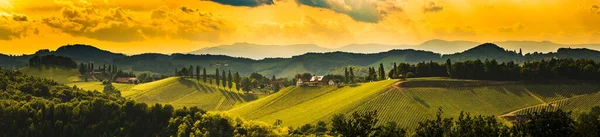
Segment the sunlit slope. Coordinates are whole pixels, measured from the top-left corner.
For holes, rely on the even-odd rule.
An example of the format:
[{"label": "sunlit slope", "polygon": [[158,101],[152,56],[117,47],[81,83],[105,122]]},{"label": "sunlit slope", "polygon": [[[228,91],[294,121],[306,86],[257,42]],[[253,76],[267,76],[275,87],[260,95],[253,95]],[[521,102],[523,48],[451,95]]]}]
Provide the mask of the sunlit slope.
[{"label": "sunlit slope", "polygon": [[477,115],[493,115],[498,116],[513,111],[558,99],[574,99],[581,100],[564,107],[572,110],[579,109],[591,109],[589,103],[600,104],[597,100],[600,95],[597,90],[600,85],[588,84],[537,84],[513,82],[497,82],[469,80],[459,80],[439,78],[424,78],[422,79],[413,79],[396,85],[394,80],[369,83],[359,86],[338,88],[334,86],[312,87],[293,87],[287,88],[273,95],[242,105],[231,110],[229,112],[247,118],[272,123],[278,119],[283,120],[283,125],[290,126],[300,126],[306,123],[314,123],[320,120],[329,121],[333,114],[348,114],[355,111],[377,110],[381,122],[394,121],[405,127],[414,128],[420,121],[433,118],[440,107],[444,110],[444,116],[457,116],[462,111]]},{"label": "sunlit slope", "polygon": [[258,120],[271,123],[278,119],[282,120],[284,125],[297,126],[307,123],[313,123],[322,120],[326,120],[330,119],[331,115],[339,113],[347,113],[364,103],[387,90],[396,80],[388,80],[386,81],[367,83],[355,87],[347,86],[340,88],[336,86],[308,87],[289,87],[277,93],[253,102],[244,105],[231,110],[229,112],[246,118]]},{"label": "sunlit slope", "polygon": [[40,67],[27,67],[19,69],[22,73],[32,76],[42,78],[51,79],[59,83],[65,84],[80,80],[79,79],[78,74],[79,74],[78,69],[67,68],[61,67],[50,67],[42,66]]},{"label": "sunlit slope", "polygon": [[122,92],[122,96],[133,99],[137,101],[151,104],[155,103],[170,104],[177,108],[196,106],[205,110],[228,110],[232,108],[237,104],[239,104],[257,99],[257,96],[238,93],[235,88],[231,91],[222,87],[217,87],[214,85],[207,84],[193,80],[176,77],[172,77],[166,79],[134,86],[130,90]]},{"label": "sunlit slope", "polygon": [[[100,82],[95,81],[93,82],[76,82],[68,84],[66,85],[73,87],[71,86],[76,86],[79,88],[86,90],[94,91],[95,90],[101,92],[103,91],[105,86]],[[128,84],[116,83],[112,83],[112,85],[116,88],[121,91],[127,91],[131,89],[131,88],[135,86],[134,84]]]}]

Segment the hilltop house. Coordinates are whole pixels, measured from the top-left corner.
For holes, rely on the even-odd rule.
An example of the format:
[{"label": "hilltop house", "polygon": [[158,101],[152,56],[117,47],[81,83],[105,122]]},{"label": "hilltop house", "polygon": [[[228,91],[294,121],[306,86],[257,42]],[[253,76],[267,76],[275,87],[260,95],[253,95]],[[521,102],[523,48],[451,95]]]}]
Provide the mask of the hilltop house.
[{"label": "hilltop house", "polygon": [[120,77],[115,80],[116,83],[122,83],[135,84],[140,83],[140,82],[137,78],[133,77]]},{"label": "hilltop house", "polygon": [[302,79],[303,78],[298,78],[297,83],[296,81],[296,86],[312,86],[329,85],[335,85],[335,82],[330,80],[331,81],[326,81],[328,80],[324,79],[324,76],[312,76],[310,80]]},{"label": "hilltop house", "polygon": [[296,82],[296,86],[303,86],[304,85],[304,81],[308,81],[301,78],[298,78]]}]

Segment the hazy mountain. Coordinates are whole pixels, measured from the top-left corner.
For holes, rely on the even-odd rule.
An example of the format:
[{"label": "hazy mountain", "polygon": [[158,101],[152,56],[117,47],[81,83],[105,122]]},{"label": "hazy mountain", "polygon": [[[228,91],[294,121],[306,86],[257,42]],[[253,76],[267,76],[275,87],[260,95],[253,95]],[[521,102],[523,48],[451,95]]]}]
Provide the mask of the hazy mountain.
[{"label": "hazy mountain", "polygon": [[213,47],[204,48],[189,53],[194,54],[203,54],[224,55],[236,57],[243,57],[255,59],[272,58],[280,57],[284,57],[288,58],[293,56],[298,55],[304,54],[310,52],[327,52],[332,51],[331,49],[320,47],[316,45],[311,44],[289,45],[281,45],[283,46],[275,45],[261,45],[246,43],[237,43],[230,45],[224,45]]},{"label": "hazy mountain", "polygon": [[453,54],[443,55],[442,58],[443,60],[450,59],[453,61],[462,61],[480,59],[480,60],[491,59],[489,60],[494,59],[500,62],[514,61],[519,62],[522,60],[523,56],[513,51],[509,51],[497,45],[490,43],[486,43],[481,45],[480,45],[470,49],[466,50],[463,52]]},{"label": "hazy mountain", "polygon": [[436,39],[432,40],[430,40],[423,43],[417,46],[416,49],[426,50],[428,51],[432,51],[444,54],[450,54],[460,52],[470,48],[477,47],[475,46],[480,45],[480,43],[468,41],[448,41]]},{"label": "hazy mountain", "polygon": [[561,44],[555,43],[548,41],[499,41],[494,43],[509,50],[513,50],[518,52],[520,48],[522,50],[523,54],[537,52],[541,52],[545,53],[550,52],[554,52],[558,50],[560,48],[586,48],[591,49],[600,50],[600,44],[576,44],[572,45],[566,44]]},{"label": "hazy mountain", "polygon": [[339,51],[357,53],[376,53],[389,51],[395,49],[408,49],[416,47],[413,45],[393,45],[373,44],[352,44],[346,46],[335,49],[335,51]]}]

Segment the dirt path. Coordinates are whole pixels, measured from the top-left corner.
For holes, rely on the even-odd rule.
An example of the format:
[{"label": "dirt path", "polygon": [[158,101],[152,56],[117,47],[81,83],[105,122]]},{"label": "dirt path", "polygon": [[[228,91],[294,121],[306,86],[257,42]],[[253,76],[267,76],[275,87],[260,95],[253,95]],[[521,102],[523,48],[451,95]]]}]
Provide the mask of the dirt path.
[{"label": "dirt path", "polygon": [[543,103],[543,104],[547,104],[547,102],[542,99],[531,92],[527,90],[526,91],[529,95],[533,97],[537,100]]}]

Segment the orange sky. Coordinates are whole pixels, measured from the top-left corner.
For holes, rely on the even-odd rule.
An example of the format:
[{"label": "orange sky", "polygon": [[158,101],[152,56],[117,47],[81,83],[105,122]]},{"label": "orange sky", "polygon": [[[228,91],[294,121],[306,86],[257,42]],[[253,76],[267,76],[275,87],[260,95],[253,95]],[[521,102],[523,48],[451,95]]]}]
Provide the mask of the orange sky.
[{"label": "orange sky", "polygon": [[167,53],[187,52],[205,47],[242,42],[261,44],[316,44],[323,47],[334,48],[350,44],[369,43],[392,44],[419,44],[430,39],[463,40],[482,42],[513,40],[550,41],[565,44],[600,43],[600,1],[596,0],[412,0],[184,0],[177,1],[155,0],[0,0],[0,53],[9,54],[31,53],[43,48],[53,50],[62,45],[80,43],[93,45],[108,50],[130,54],[149,52]]}]

